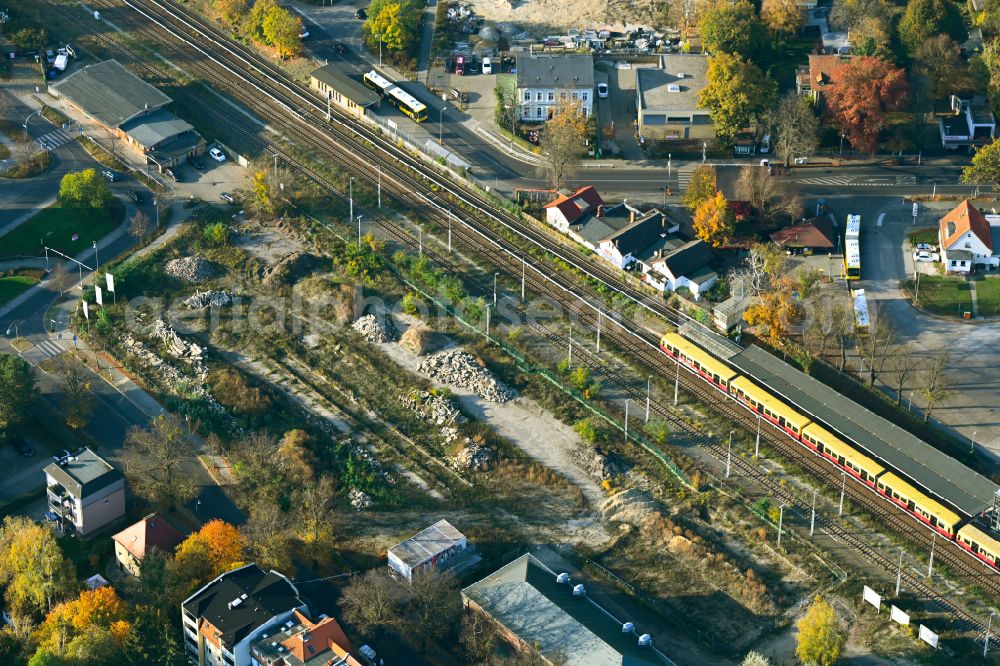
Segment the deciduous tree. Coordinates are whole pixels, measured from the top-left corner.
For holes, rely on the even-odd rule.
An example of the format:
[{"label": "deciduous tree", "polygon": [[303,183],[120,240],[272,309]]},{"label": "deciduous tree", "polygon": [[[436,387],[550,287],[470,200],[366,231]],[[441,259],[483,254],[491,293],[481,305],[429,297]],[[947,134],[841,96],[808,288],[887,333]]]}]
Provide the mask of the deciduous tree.
[{"label": "deciduous tree", "polygon": [[794,158],[813,155],[818,145],[819,120],[812,106],[806,98],[790,90],[779,102],[772,112],[771,122],[776,129],[776,136],[773,142],[776,154],[787,167]]},{"label": "deciduous tree", "polygon": [[[131,629],[130,615],[132,611],[123,600],[118,597],[113,587],[106,586],[92,590],[85,590],[75,599],[61,603],[50,611],[36,633],[36,638],[40,646],[48,648],[58,654],[67,654],[75,655],[88,650],[82,644],[74,647],[74,643],[86,643],[77,639],[93,633],[106,633],[111,640],[121,646]],[[100,648],[104,657],[111,656],[105,652],[107,645]]]},{"label": "deciduous tree", "polygon": [[214,9],[217,16],[231,24],[236,24],[246,15],[250,7],[247,0],[214,0]]},{"label": "deciduous tree", "polygon": [[888,369],[893,375],[893,383],[896,395],[896,405],[900,405],[906,382],[917,368],[917,364],[919,357],[909,342],[898,345],[889,356],[887,363]]},{"label": "deciduous tree", "polygon": [[583,154],[588,130],[588,119],[582,114],[580,102],[566,101],[558,105],[551,119],[546,122],[542,132],[541,146],[550,174],[553,186],[558,188],[572,171]]},{"label": "deciduous tree", "polygon": [[746,655],[741,663],[741,666],[771,666],[770,660],[762,654],[755,651],[751,651]]},{"label": "deciduous tree", "polygon": [[265,171],[259,170],[254,173],[245,198],[245,204],[253,216],[259,220],[265,221],[274,215],[275,203],[271,184]]},{"label": "deciduous tree", "polygon": [[950,352],[945,348],[941,348],[926,358],[919,375],[920,379],[920,386],[919,393],[924,399],[926,405],[923,418],[924,424],[928,421],[935,407],[948,398],[951,394],[954,386],[953,382],[946,374],[952,359]]},{"label": "deciduous tree", "polygon": [[759,327],[771,344],[776,347],[783,346],[788,330],[788,323],[794,311],[794,306],[787,291],[782,290],[772,292],[762,295],[758,301],[751,304],[744,313],[743,318],[749,325]]},{"label": "deciduous tree", "polygon": [[462,611],[462,603],[458,583],[452,574],[432,568],[416,572],[410,585],[408,605],[411,617],[415,620],[413,626],[421,626],[421,633],[425,641],[441,640],[457,624]]},{"label": "deciduous tree", "polygon": [[798,621],[798,630],[796,654],[803,663],[813,663],[819,666],[832,666],[837,660],[842,650],[845,638],[840,630],[839,624],[833,609],[822,597],[816,596],[803,617]]},{"label": "deciduous tree", "polygon": [[898,25],[899,38],[911,54],[915,53],[924,42],[936,35],[942,33],[959,42],[965,41],[967,34],[961,12],[952,0],[909,0]]},{"label": "deciduous tree", "polygon": [[301,51],[301,42],[302,24],[301,19],[282,7],[276,5],[270,9],[264,19],[262,26],[263,35],[268,43],[275,47],[278,52],[279,57],[298,55]]},{"label": "deciduous tree", "polygon": [[735,217],[727,201],[720,191],[715,196],[705,201],[696,211],[693,220],[693,226],[696,236],[710,245],[717,248],[726,245],[730,239],[735,229]]},{"label": "deciduous tree", "polygon": [[1000,138],[977,150],[970,165],[963,168],[962,177],[962,182],[991,186],[995,189],[1000,189]]},{"label": "deciduous tree", "polygon": [[385,571],[372,569],[362,577],[355,577],[344,590],[339,602],[344,619],[352,625],[362,636],[370,638],[377,635],[380,630],[402,625],[405,621],[400,612],[406,600],[405,588],[395,581]]},{"label": "deciduous tree", "polygon": [[366,42],[377,50],[380,40],[385,49],[398,52],[408,52],[419,38],[419,22],[422,8],[410,0],[373,0],[368,9],[368,17],[363,26]]},{"label": "deciduous tree", "polygon": [[320,552],[333,544],[333,501],[335,497],[335,485],[331,476],[323,474],[318,480],[307,482],[293,494],[296,521],[303,543],[313,552],[314,558],[318,558]]},{"label": "deciduous tree", "polygon": [[51,528],[36,524],[27,517],[8,516],[0,529],[0,582],[6,585],[5,598],[9,612],[24,616],[48,612],[75,588],[75,569],[72,562],[65,559]]},{"label": "deciduous tree", "polygon": [[269,500],[263,501],[258,497],[251,505],[247,522],[241,528],[246,540],[249,553],[254,560],[262,566],[280,570],[289,568],[291,561],[290,549],[291,539],[289,532],[290,518],[276,502]]},{"label": "deciduous tree", "polygon": [[715,168],[710,165],[700,165],[693,170],[686,190],[682,196],[682,201],[692,212],[697,210],[705,201],[714,197],[716,193],[716,177]]},{"label": "deciduous tree", "polygon": [[127,434],[124,447],[123,464],[124,471],[136,493],[151,502],[171,507],[181,506],[197,495],[197,485],[186,468],[193,463],[196,449],[191,440],[184,432],[181,420],[172,413],[155,417],[147,428],[132,427]]},{"label": "deciduous tree", "polygon": [[759,67],[737,55],[722,53],[710,58],[707,76],[707,84],[700,94],[700,105],[709,109],[718,137],[724,141],[731,141],[735,135],[750,124],[753,117],[770,107],[776,95],[776,84]]},{"label": "deciduous tree", "polygon": [[108,204],[111,199],[111,194],[105,179],[93,167],[79,172],[73,172],[65,174],[60,183],[59,199],[62,204],[69,207],[100,208]]},{"label": "deciduous tree", "polygon": [[174,576],[178,582],[178,587],[186,592],[225,572],[243,565],[248,545],[246,539],[237,528],[220,520],[212,520],[207,523],[197,532],[191,534],[177,547],[174,559],[169,567],[170,575]]},{"label": "deciduous tree", "polygon": [[152,230],[152,223],[148,215],[143,210],[136,210],[130,221],[129,230],[129,235],[138,240],[145,238]]},{"label": "deciduous tree", "polygon": [[761,19],[776,38],[780,39],[786,36],[794,34],[800,30],[805,20],[805,8],[795,0],[763,0],[760,13]]},{"label": "deciduous tree", "polygon": [[877,150],[879,133],[886,125],[887,113],[901,109],[905,103],[908,92],[905,71],[880,58],[865,56],[853,59],[839,68],[837,75],[838,82],[825,93],[830,114],[835,124],[856,150],[873,153]]},{"label": "deciduous tree", "polygon": [[932,99],[944,98],[950,94],[966,91],[972,87],[968,64],[962,60],[958,43],[944,33],[930,38],[920,45],[915,54],[919,72],[926,78],[930,88]]},{"label": "deciduous tree", "polygon": [[0,353],[0,434],[25,420],[28,416],[38,396],[38,392],[35,386],[35,374],[33,369],[27,361],[19,356],[4,353]]},{"label": "deciduous tree", "polygon": [[860,336],[859,349],[865,364],[868,385],[873,387],[885,364],[890,350],[896,339],[897,333],[895,326],[889,316],[883,310],[879,302],[874,300],[869,307],[869,323],[867,335]]},{"label": "deciduous tree", "polygon": [[747,201],[759,217],[765,220],[770,220],[777,216],[791,214],[795,206],[795,198],[789,195],[768,169],[757,166],[746,166],[741,168],[739,178],[737,182],[737,195],[739,200]]},{"label": "deciduous tree", "polygon": [[753,5],[746,0],[738,0],[734,2],[718,2],[701,17],[699,27],[703,45],[713,56],[725,53],[738,55],[749,60],[761,56],[767,45],[764,27],[757,15]]},{"label": "deciduous tree", "polygon": [[93,409],[93,398],[89,373],[80,361],[74,356],[62,356],[59,361],[57,371],[62,377],[62,406],[66,424],[74,430],[82,428],[89,422]]},{"label": "deciduous tree", "polygon": [[278,448],[278,453],[283,464],[298,482],[311,484],[315,479],[315,457],[310,447],[312,438],[305,430],[295,429],[285,433]]}]

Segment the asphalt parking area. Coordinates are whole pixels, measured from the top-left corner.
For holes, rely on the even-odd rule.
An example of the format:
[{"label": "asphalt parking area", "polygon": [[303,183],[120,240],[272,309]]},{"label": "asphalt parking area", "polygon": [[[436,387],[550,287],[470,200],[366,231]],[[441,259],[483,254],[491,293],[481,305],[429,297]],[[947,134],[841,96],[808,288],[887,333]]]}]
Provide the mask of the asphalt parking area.
[{"label": "asphalt parking area", "polygon": [[207,153],[196,159],[204,166],[203,170],[196,169],[191,163],[185,163],[174,168],[174,172],[180,178],[180,182],[172,182],[174,196],[181,199],[196,199],[215,204],[225,203],[220,194],[225,193],[233,193],[247,185],[249,170],[229,159],[222,163],[212,160]]}]

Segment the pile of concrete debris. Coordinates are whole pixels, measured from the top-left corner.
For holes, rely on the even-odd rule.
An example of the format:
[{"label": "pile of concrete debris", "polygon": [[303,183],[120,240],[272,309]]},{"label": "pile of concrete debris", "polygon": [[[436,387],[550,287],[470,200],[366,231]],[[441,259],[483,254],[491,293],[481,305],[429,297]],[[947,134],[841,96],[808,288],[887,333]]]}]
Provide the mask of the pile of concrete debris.
[{"label": "pile of concrete debris", "polygon": [[615,454],[605,454],[598,450],[587,448],[580,448],[573,454],[573,461],[586,473],[597,480],[601,481],[626,474],[630,467]]},{"label": "pile of concrete debris", "polygon": [[221,290],[210,290],[205,292],[197,291],[194,294],[183,301],[184,305],[191,309],[204,309],[210,307],[224,307],[232,304],[232,295],[227,291]]},{"label": "pile of concrete debris", "polygon": [[357,489],[351,489],[348,494],[350,503],[356,511],[361,511],[370,508],[373,502],[372,498],[366,493]]},{"label": "pile of concrete debris", "polygon": [[352,328],[364,337],[368,342],[378,344],[398,340],[398,332],[390,316],[379,316],[372,314],[368,314],[359,318],[352,323]]},{"label": "pile of concrete debris", "polygon": [[162,319],[157,319],[153,324],[149,333],[150,337],[163,343],[167,351],[172,357],[188,362],[199,377],[207,377],[208,371],[203,362],[203,356],[204,350],[199,345],[184,340],[169,326]]},{"label": "pile of concrete debris", "polygon": [[434,394],[429,391],[424,391],[420,393],[415,392],[408,395],[401,395],[400,400],[406,407],[417,414],[422,419],[439,426],[457,425],[468,421],[460,412],[453,401],[441,395]]},{"label": "pile of concrete debris", "polygon": [[198,256],[191,256],[175,259],[167,262],[164,269],[166,274],[180,280],[191,283],[196,283],[211,279],[216,276],[216,270],[213,264],[208,260]]},{"label": "pile of concrete debris", "polygon": [[491,402],[504,403],[516,397],[516,392],[499,382],[490,371],[479,364],[474,356],[459,349],[453,349],[429,356],[419,364],[418,370],[441,382],[470,389],[483,399]]},{"label": "pile of concrete debris", "polygon": [[478,469],[485,469],[485,465],[493,460],[494,454],[492,450],[488,447],[473,441],[467,437],[464,447],[454,456],[448,459],[449,465],[454,469],[458,471],[462,471]]}]

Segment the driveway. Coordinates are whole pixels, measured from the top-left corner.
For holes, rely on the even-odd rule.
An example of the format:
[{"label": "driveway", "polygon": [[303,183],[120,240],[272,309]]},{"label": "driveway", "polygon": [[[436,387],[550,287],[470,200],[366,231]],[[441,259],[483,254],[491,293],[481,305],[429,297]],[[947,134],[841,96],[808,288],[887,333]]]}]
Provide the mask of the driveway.
[{"label": "driveway", "polygon": [[[595,65],[596,74],[605,76],[609,86],[609,98],[597,100],[598,114],[602,132],[609,123],[613,123],[614,131],[614,143],[617,147],[618,154],[604,153],[607,158],[618,157],[628,160],[643,160],[643,154],[635,137],[636,107],[636,69],[617,69],[611,61],[598,61]],[[605,78],[598,75],[598,80]]]},{"label": "driveway", "polygon": [[[899,281],[913,275],[914,267],[906,237],[914,228],[911,205],[898,197],[856,198],[840,199],[835,205],[840,219],[848,212],[844,206],[853,205],[852,212],[862,213],[862,279],[859,286],[864,287],[870,305],[877,301],[895,322],[903,342],[909,341],[922,355],[945,346],[952,354],[952,370],[948,374],[954,385],[953,393],[942,405],[935,408],[933,416],[971,441],[974,435],[976,445],[1000,457],[1000,348],[997,344],[1000,322],[967,322],[930,316],[911,306],[899,289]],[[943,214],[954,206],[954,202],[935,202],[928,205],[921,204],[916,227],[934,225]],[[904,384],[903,397],[908,400],[912,392],[914,409],[924,404],[918,393],[920,387],[919,378],[915,377]],[[883,223],[878,227],[878,217],[884,213]]]}]

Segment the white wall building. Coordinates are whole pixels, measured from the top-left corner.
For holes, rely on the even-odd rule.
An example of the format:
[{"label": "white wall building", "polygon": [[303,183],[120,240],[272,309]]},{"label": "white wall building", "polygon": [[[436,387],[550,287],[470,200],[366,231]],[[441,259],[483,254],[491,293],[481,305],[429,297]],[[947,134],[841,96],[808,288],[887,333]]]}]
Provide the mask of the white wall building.
[{"label": "white wall building", "polygon": [[519,105],[519,119],[524,122],[543,122],[551,118],[560,103],[575,102],[579,104],[582,113],[589,117],[592,112],[595,86],[593,60],[590,55],[538,55],[521,53],[516,56],[516,94]]}]

